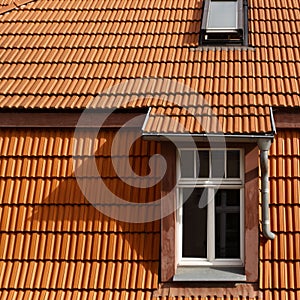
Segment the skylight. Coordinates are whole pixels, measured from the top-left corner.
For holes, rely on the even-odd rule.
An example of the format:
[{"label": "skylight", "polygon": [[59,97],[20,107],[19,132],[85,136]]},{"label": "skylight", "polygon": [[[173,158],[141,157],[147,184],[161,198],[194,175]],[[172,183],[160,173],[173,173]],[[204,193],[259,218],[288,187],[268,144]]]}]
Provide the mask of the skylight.
[{"label": "skylight", "polygon": [[201,29],[200,42],[202,44],[242,44],[244,37],[244,11],[243,0],[206,0],[204,6],[203,16]]}]

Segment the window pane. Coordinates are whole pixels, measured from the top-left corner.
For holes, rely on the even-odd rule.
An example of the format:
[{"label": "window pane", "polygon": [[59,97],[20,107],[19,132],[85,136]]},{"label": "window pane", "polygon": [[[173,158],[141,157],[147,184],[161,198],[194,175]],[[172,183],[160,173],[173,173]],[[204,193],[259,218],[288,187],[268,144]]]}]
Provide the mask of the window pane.
[{"label": "window pane", "polygon": [[227,178],[239,178],[240,176],[240,151],[236,150],[229,150],[231,151],[227,151]]},{"label": "window pane", "polygon": [[217,205],[221,205],[221,200],[223,196],[222,195],[223,192],[226,193],[226,205],[229,206],[234,206],[238,208],[239,208],[240,204],[240,190],[238,189],[232,189],[228,190],[220,190],[220,192],[216,194],[216,201]]},{"label": "window pane", "polygon": [[225,161],[224,160],[224,151],[217,150],[211,152],[212,162],[212,177],[215,178],[223,178],[225,174],[224,165]]},{"label": "window pane", "polygon": [[200,170],[196,170],[198,171],[197,173],[199,178],[208,178],[209,176],[209,151],[205,151],[201,150],[202,151],[198,151],[198,155],[199,163],[200,164],[196,165],[200,167]]},{"label": "window pane", "polygon": [[[202,189],[195,189],[183,205],[183,234],[182,257],[207,258],[207,205],[203,208],[199,208],[199,202],[201,197],[204,190]],[[187,196],[191,191],[191,189],[184,189],[182,194],[185,200]]]},{"label": "window pane", "polygon": [[215,247],[216,245],[215,254],[216,258],[240,258],[240,190],[218,190],[215,196]]},{"label": "window pane", "polygon": [[181,177],[186,178],[193,178],[194,176],[194,151],[184,150],[185,151],[181,151],[180,161],[181,167]]},{"label": "window pane", "polygon": [[211,1],[210,8],[209,6],[208,18],[207,29],[215,30],[218,29],[231,29],[233,30],[237,28],[237,16],[238,18],[237,6],[238,2],[236,1]]}]

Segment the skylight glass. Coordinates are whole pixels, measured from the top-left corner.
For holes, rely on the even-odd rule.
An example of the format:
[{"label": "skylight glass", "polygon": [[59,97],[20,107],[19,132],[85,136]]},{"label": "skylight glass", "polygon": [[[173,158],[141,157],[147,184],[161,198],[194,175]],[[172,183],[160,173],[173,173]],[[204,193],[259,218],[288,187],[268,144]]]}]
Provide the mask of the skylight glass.
[{"label": "skylight glass", "polygon": [[216,30],[220,31],[225,30],[236,30],[238,26],[238,1],[211,1],[211,2],[208,13],[207,30],[208,31],[212,31]]}]

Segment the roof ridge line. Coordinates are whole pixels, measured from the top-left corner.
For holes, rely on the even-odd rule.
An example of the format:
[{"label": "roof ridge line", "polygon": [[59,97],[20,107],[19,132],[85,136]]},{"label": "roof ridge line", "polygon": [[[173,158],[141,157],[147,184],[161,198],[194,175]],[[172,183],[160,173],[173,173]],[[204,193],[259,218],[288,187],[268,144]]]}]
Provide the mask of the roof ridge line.
[{"label": "roof ridge line", "polygon": [[5,13],[9,12],[15,9],[20,7],[21,6],[25,5],[31,2],[35,2],[39,0],[13,0],[11,4],[8,5],[1,8],[0,9],[0,15],[4,14]]}]

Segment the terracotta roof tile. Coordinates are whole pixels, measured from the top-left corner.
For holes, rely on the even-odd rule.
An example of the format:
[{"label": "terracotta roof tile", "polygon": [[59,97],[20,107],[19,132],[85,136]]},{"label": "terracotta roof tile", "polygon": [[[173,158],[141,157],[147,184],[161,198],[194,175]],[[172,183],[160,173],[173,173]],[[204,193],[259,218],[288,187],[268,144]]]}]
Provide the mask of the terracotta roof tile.
[{"label": "terracotta roof tile", "polygon": [[0,7],[5,6],[7,6],[13,3],[13,0],[1,0],[0,3]]},{"label": "terracotta roof tile", "polygon": [[[202,107],[190,107],[181,109],[177,108],[171,109],[172,108],[160,109],[153,108],[150,113],[149,117],[144,129],[144,134],[159,133],[174,133],[178,132],[183,133],[201,133],[205,132],[214,133],[247,133],[272,132],[272,128],[271,124],[266,116],[270,116],[270,111],[268,107],[258,107],[254,106],[246,107],[240,107],[236,106],[227,108],[227,107]],[[178,115],[182,116],[178,120]]]},{"label": "terracotta roof tile", "polygon": [[[97,95],[106,89],[127,79],[148,76],[156,76],[176,80],[186,84],[204,97],[221,121],[222,131],[226,133],[244,133],[271,132],[270,106],[300,107],[300,75],[299,2],[290,0],[249,1],[249,42],[253,49],[195,49],[198,45],[202,1],[94,1],[38,1],[0,1],[0,79],[0,108],[84,108]],[[150,299],[154,288],[158,286],[159,254],[159,222],[140,225],[121,223],[105,217],[88,204],[78,188],[71,170],[71,150],[74,142],[70,132],[64,131],[59,137],[56,131],[27,131],[1,132],[0,141],[1,162],[0,171],[0,188],[3,192],[0,214],[1,246],[0,299],[52,298],[69,299],[76,297],[83,299]],[[279,132],[272,146],[270,158],[271,226],[277,234],[277,239],[261,247],[261,273],[260,286],[266,299],[299,299],[299,193],[299,131]],[[152,106],[147,131],[178,131],[169,121],[176,117],[187,131],[201,132],[201,128],[185,112],[184,108],[195,108],[198,104],[180,94],[181,105],[173,109],[160,99],[136,100],[129,107]],[[110,162],[102,157],[108,154],[106,147],[96,154],[108,184],[114,188],[119,183],[110,167]],[[132,155],[145,166],[144,159],[158,150],[152,143],[141,157],[138,149]],[[119,97],[96,104],[101,107],[125,106]],[[78,241],[86,246],[82,249],[75,248]],[[145,194],[132,191],[144,201]],[[126,92],[133,92],[136,87],[131,85]],[[37,285],[45,289],[27,290]],[[203,117],[205,123],[211,120],[207,117]],[[138,172],[147,172],[144,166]],[[196,113],[203,115],[200,107]],[[127,190],[122,186],[119,193]],[[93,275],[94,281],[87,280]],[[209,127],[214,133],[215,127]]]},{"label": "terracotta roof tile", "polygon": [[[188,47],[197,45],[202,3],[193,1],[172,3],[168,1],[154,4],[133,1],[109,4],[100,0],[92,3],[84,1],[72,2],[65,0],[58,3],[39,0],[2,16],[0,27],[2,37],[1,74],[3,85],[1,89],[0,106],[5,107],[82,107],[84,100],[78,104],[65,101],[56,102],[55,98],[61,96],[66,97],[75,92],[80,98],[98,94],[102,90],[97,80],[107,81],[107,87],[114,85],[116,78],[123,79],[147,76],[162,76],[174,79],[186,78],[191,83],[195,77],[200,82],[194,86],[199,93],[213,94],[221,99],[221,95],[251,93],[264,99],[264,105],[299,106],[299,67],[295,63],[299,57],[299,42],[291,32],[296,32],[299,15],[297,3],[293,2],[286,6],[276,0],[271,6],[250,1],[249,14],[250,41],[256,50],[209,50],[191,51]],[[80,79],[80,83],[75,90],[71,85],[60,83],[69,80]],[[44,100],[36,102],[28,102],[29,95],[40,95]],[[10,104],[4,99],[10,95],[21,98]],[[241,105],[253,105],[254,97],[248,98]],[[39,80],[49,79],[49,85],[40,84]],[[28,85],[37,87],[32,90],[28,89]],[[53,100],[49,99],[50,92]],[[88,82],[89,77],[93,82]]]},{"label": "terracotta roof tile", "polygon": [[[140,224],[118,222],[105,216],[88,203],[80,191],[73,174],[71,164],[74,139],[72,131],[67,130],[60,132],[48,130],[15,130],[14,132],[2,131],[0,141],[1,157],[0,188],[2,192],[0,212],[0,228],[1,236],[0,263],[2,272],[0,272],[1,294],[18,299],[27,294],[37,295],[37,286],[39,293],[47,294],[51,290],[56,290],[56,295],[63,294],[68,290],[72,295],[85,293],[98,296],[102,293],[116,299],[122,294],[123,299],[144,299],[150,299],[150,291],[158,286],[158,278],[160,235],[160,222]],[[144,159],[159,150],[157,143],[141,141],[136,142],[130,153],[140,162],[133,166],[141,175],[145,170],[139,166],[148,166]],[[115,173],[111,173],[107,162],[110,145],[100,147],[96,154],[100,170],[110,177],[107,182],[111,187],[116,186]],[[138,193],[131,191],[132,195],[144,203],[150,194],[152,199],[158,191]],[[95,144],[104,138],[108,140],[115,133],[107,131],[101,133]],[[123,143],[135,132],[128,132],[123,139]],[[4,293],[4,289],[11,289],[9,296]],[[118,185],[118,190],[125,194],[125,190]],[[78,144],[79,149],[88,143]]]},{"label": "terracotta roof tile", "polygon": [[[153,299],[157,300],[155,299],[164,300],[191,300],[191,299],[195,300],[199,300],[206,299],[201,296],[195,296],[191,297],[185,296],[164,296],[155,298]],[[223,295],[225,296],[217,297],[212,296],[212,298],[209,296],[205,298],[209,299],[214,299],[214,298],[218,300],[229,300],[231,296],[229,296]],[[231,299],[248,300],[258,300],[261,298],[259,297],[247,297],[249,296],[243,297],[241,296],[237,298],[233,298]]]},{"label": "terracotta roof tile", "polygon": [[283,296],[287,299],[297,299],[298,293],[300,287],[299,266],[300,253],[299,249],[300,237],[300,197],[300,168],[299,161],[300,157],[299,146],[300,135],[298,130],[290,130],[288,131],[279,131],[271,148],[270,153],[270,189],[271,193],[270,197],[271,205],[270,211],[271,219],[271,228],[276,234],[276,240],[261,245],[260,255],[261,257],[261,267],[260,284],[265,296],[274,299],[282,299]]}]

